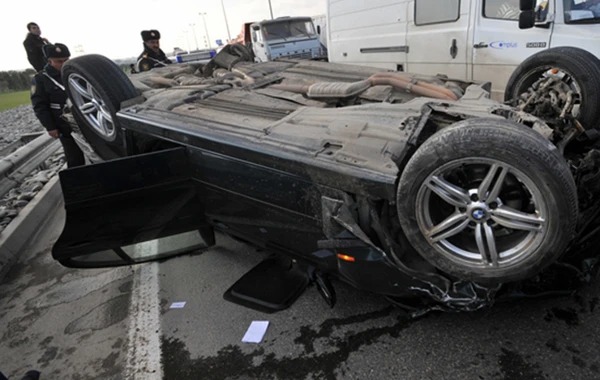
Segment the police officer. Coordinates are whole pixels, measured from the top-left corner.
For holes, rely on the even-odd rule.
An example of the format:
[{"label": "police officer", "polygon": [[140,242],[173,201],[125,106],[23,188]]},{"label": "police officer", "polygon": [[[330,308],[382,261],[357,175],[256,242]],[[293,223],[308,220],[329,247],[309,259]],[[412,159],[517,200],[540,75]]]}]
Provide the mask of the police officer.
[{"label": "police officer", "polygon": [[26,37],[23,43],[24,47],[26,51],[28,60],[34,69],[38,72],[44,69],[46,61],[43,55],[42,47],[50,42],[45,38],[41,37],[41,31],[38,25],[33,22],[27,23],[27,28],[29,32]]},{"label": "police officer", "polygon": [[141,34],[144,46],[144,50],[138,58],[137,64],[138,72],[148,71],[155,67],[162,67],[173,62],[167,58],[165,54],[160,48],[160,34],[158,30],[143,30]]},{"label": "police officer", "polygon": [[62,85],[61,70],[64,63],[69,59],[70,55],[68,48],[63,44],[57,43],[53,45],[49,44],[44,46],[43,51],[44,55],[47,59],[47,63],[42,71],[37,73],[32,80],[32,84],[31,99],[34,111],[37,117],[53,138],[59,138],[63,148],[69,168],[77,166],[84,165],[85,161],[83,153],[71,135],[71,128],[66,120],[63,116],[63,111],[67,101],[67,97],[64,86]]}]

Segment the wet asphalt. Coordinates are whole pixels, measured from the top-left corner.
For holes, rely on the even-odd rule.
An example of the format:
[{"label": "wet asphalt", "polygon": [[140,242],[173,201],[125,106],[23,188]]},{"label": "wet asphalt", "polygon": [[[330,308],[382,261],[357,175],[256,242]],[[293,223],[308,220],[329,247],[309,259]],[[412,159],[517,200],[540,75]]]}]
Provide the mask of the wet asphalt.
[{"label": "wet asphalt", "polygon": [[51,247],[60,234],[64,220],[64,212],[58,212],[37,235],[31,237],[31,244],[0,285],[0,371],[11,380],[21,380],[27,370],[37,370],[41,372],[41,380],[58,379],[86,380],[91,379],[122,379],[127,341],[128,311],[133,273],[132,268],[76,270],[63,267],[51,258]]},{"label": "wet asphalt", "polygon": [[[207,251],[165,261],[159,265],[160,334],[164,379],[473,379],[535,380],[548,379],[600,379],[600,280],[596,279],[572,296],[505,303],[472,313],[434,313],[412,320],[382,297],[357,290],[340,282],[334,282],[338,300],[333,310],[327,306],[314,287],[308,288],[293,306],[279,313],[267,314],[245,308],[223,300],[223,293],[242,275],[265,257],[265,253],[223,235],[217,235],[218,245]],[[60,213],[40,233],[19,263],[0,286],[0,371],[17,380],[28,368],[42,371],[42,379],[124,379],[127,362],[128,333],[133,271],[129,268],[86,270],[65,269],[50,258],[50,248],[60,233],[64,215]],[[270,325],[262,342],[255,344],[240,342],[252,320],[270,321]],[[186,302],[184,309],[170,309],[171,302]]]},{"label": "wet asphalt", "polygon": [[[338,302],[332,310],[327,306],[314,287],[309,288],[291,308],[275,314],[267,314],[247,309],[223,300],[222,295],[237,279],[265,256],[253,248],[224,236],[219,236],[221,245],[206,253],[165,262],[160,269],[164,371],[166,379],[428,379],[532,380],[553,379],[600,379],[600,301],[597,280],[573,296],[547,299],[513,301],[472,313],[432,313],[414,320],[380,296],[360,291],[335,281]],[[258,344],[240,343],[245,332],[252,320],[268,320],[270,324],[263,342]],[[169,309],[170,302],[187,301],[185,309]]]}]

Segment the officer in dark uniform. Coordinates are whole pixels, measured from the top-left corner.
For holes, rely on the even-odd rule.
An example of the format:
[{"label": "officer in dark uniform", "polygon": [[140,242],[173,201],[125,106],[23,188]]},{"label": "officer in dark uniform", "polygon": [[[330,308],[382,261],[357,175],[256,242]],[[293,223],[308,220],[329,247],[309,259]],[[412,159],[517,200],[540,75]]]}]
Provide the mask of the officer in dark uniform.
[{"label": "officer in dark uniform", "polygon": [[48,62],[42,71],[37,73],[32,80],[31,99],[34,111],[37,117],[53,138],[59,138],[62,145],[66,157],[68,168],[83,165],[85,161],[83,153],[71,135],[71,129],[68,123],[63,117],[63,111],[67,102],[67,95],[62,84],[61,71],[63,64],[69,59],[70,55],[68,48],[63,44],[57,43],[53,45],[49,44],[43,47],[43,52]]},{"label": "officer in dark uniform", "polygon": [[173,62],[167,58],[165,54],[160,48],[159,39],[160,41],[160,33],[156,30],[143,30],[141,34],[143,41],[144,50],[138,58],[137,65],[138,72],[148,71],[155,67],[162,67]]},{"label": "officer in dark uniform", "polygon": [[24,47],[26,51],[28,60],[32,66],[37,72],[42,71],[46,63],[42,50],[43,46],[49,43],[47,39],[41,37],[41,31],[39,27],[36,23],[30,22],[27,26],[29,32],[26,37],[23,43]]}]

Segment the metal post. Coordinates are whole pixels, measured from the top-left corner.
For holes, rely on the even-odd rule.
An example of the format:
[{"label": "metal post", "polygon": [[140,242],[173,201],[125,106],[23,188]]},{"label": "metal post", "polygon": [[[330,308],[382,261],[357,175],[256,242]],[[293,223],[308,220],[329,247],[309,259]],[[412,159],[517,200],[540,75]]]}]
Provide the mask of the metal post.
[{"label": "metal post", "polygon": [[209,36],[208,31],[207,25],[205,19],[206,12],[202,12],[200,13],[199,13],[202,17],[204,25],[206,38],[207,40],[207,47],[210,48],[211,46],[211,41]]},{"label": "metal post", "polygon": [[191,50],[189,42],[188,35],[189,31],[187,30],[184,31],[186,43],[188,50],[188,54],[189,54]]},{"label": "metal post", "polygon": [[198,42],[195,28],[195,24],[189,24],[189,25],[192,29],[194,36],[196,46],[196,50],[199,50]]},{"label": "metal post", "polygon": [[271,0],[268,0],[270,12],[271,19],[274,19],[273,14],[271,3]]},{"label": "metal post", "polygon": [[230,32],[226,15],[224,5],[223,0],[221,0],[222,9],[225,21],[225,22],[227,29],[228,37],[228,41],[231,41],[231,36]]}]

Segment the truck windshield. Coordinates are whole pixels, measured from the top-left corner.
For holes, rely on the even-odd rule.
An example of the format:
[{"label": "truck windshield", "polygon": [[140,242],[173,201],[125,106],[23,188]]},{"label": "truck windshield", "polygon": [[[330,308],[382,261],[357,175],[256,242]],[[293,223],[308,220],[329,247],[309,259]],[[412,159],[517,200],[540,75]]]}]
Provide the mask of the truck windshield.
[{"label": "truck windshield", "polygon": [[284,21],[275,23],[269,23],[264,25],[264,34],[267,41],[282,39],[286,40],[292,38],[311,38],[316,36],[312,22],[303,20],[292,20],[288,21]]},{"label": "truck windshield", "polygon": [[565,23],[600,23],[600,0],[564,0]]}]

